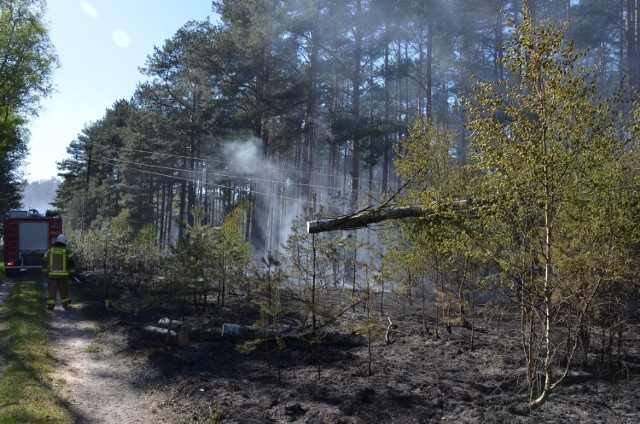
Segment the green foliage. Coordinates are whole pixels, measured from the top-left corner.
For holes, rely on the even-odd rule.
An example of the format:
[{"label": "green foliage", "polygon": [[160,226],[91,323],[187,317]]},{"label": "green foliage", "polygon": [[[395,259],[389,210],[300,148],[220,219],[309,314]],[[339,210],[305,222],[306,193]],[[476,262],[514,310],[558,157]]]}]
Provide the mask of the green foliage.
[{"label": "green foliage", "polygon": [[[472,95],[462,103],[470,135],[469,162],[462,167],[456,163],[451,137],[432,122],[420,121],[415,123],[399,149],[398,173],[406,183],[405,198],[435,207],[435,215],[403,224],[406,236],[397,241],[390,259],[409,266],[409,274],[427,273],[434,283],[439,302],[450,302],[452,288],[462,290],[470,280],[481,280],[485,289],[497,292],[506,286],[521,309],[522,325],[535,331],[538,322],[545,349],[533,351],[533,333],[522,333],[529,378],[539,372],[544,375],[545,385],[536,391],[531,385],[532,407],[538,407],[565,376],[571,361],[558,377],[553,374],[553,357],[560,350],[571,359],[577,345],[577,332],[570,331],[563,341],[557,332],[560,325],[578,328],[589,319],[591,306],[598,300],[607,303],[614,288],[636,273],[636,268],[627,258],[637,258],[635,224],[637,196],[632,188],[637,180],[636,140],[622,135],[621,128],[632,128],[621,97],[603,98],[597,90],[594,77],[581,64],[584,57],[564,36],[567,27],[546,22],[536,26],[525,9],[523,20],[506,44],[504,67],[510,77],[492,82],[477,81]],[[450,214],[447,205],[456,199],[474,199],[480,207],[461,213]],[[461,311],[468,302],[459,297]],[[419,267],[427,263],[429,268],[422,272]]]},{"label": "green foliage", "polygon": [[286,278],[283,282],[301,308],[300,313],[305,317],[305,324],[310,318],[313,331],[324,325],[335,323],[338,312],[339,302],[343,301],[339,288],[344,286],[345,269],[345,253],[350,249],[348,237],[343,238],[333,234],[323,234],[311,235],[306,232],[306,220],[317,219],[322,216],[322,212],[313,214],[308,211],[306,217],[300,217],[293,222],[290,233],[284,246],[285,255],[283,265],[287,271]]},{"label": "green foliage", "polygon": [[136,154],[123,149],[132,143],[129,127],[136,125],[136,110],[128,101],[120,100],[108,109],[104,118],[85,127],[77,139],[71,142],[67,150],[71,157],[58,163],[58,168],[65,177],[59,187],[54,205],[62,214],[68,226],[75,229],[97,227],[117,216],[125,209],[130,229],[134,233],[153,222],[152,212],[153,208],[145,181],[127,179],[132,163],[130,157]]},{"label": "green foliage", "polygon": [[[300,201],[322,205],[320,213],[306,211],[294,223],[282,253],[267,252],[262,270],[256,272],[260,318],[256,326],[279,328],[294,314],[314,329],[338,323],[339,313],[358,302],[366,306],[368,316],[353,325],[375,339],[377,321],[371,317],[373,286],[393,278],[410,303],[420,293],[425,327],[435,298],[435,317],[448,314],[471,315],[475,294],[486,289],[493,298],[506,293],[519,309],[528,383],[543,375],[546,385],[541,392],[530,385],[531,395],[545,395],[564,375],[552,376],[557,352],[569,366],[576,347],[576,328],[595,321],[613,338],[614,328],[625,317],[602,312],[636,296],[640,246],[637,139],[640,135],[640,119],[626,115],[635,105],[607,95],[624,84],[620,76],[627,69],[637,80],[636,53],[622,42],[634,29],[621,27],[636,14],[633,1],[606,8],[596,1],[535,2],[536,17],[577,16],[572,24],[535,23],[528,3],[500,0],[482,1],[338,2],[254,0],[214,1],[220,22],[188,22],[149,56],[142,73],[149,79],[138,87],[131,102],[117,101],[101,120],[88,126],[69,147],[69,158],[59,165],[65,174],[56,203],[71,228],[92,228],[82,249],[87,265],[121,282],[156,275],[155,260],[168,249],[165,286],[173,297],[203,309],[213,291],[223,307],[227,296],[245,288],[249,304],[256,282],[247,280],[253,256],[247,240],[264,225],[273,234]],[[384,244],[384,257],[371,254],[359,233],[308,235],[303,227],[306,220],[351,213],[348,206],[367,185],[370,204],[388,196],[387,190],[398,182],[389,177],[394,152],[401,189],[397,204],[433,207],[432,216],[400,222]],[[259,140],[260,160],[231,159],[224,154],[249,136]],[[13,110],[5,116],[10,126],[2,138],[19,144],[24,116]],[[593,47],[590,52],[578,52],[566,35],[587,32],[579,43]],[[473,206],[461,213],[461,199],[474,199]],[[250,350],[268,339],[263,338],[245,346]],[[20,157],[14,153],[6,168]]]},{"label": "green foliage", "polygon": [[[407,182],[402,198],[405,203],[427,205],[436,212],[428,217],[403,222],[399,226],[400,238],[387,240],[388,260],[403,282],[405,293],[410,294],[414,285],[422,300],[424,316],[427,299],[433,296],[437,299],[435,314],[451,315],[452,309],[464,319],[468,311],[464,309],[475,287],[471,282],[477,280],[484,271],[483,261],[471,238],[475,221],[466,219],[474,214],[470,211],[462,212],[452,207],[458,200],[472,198],[468,172],[456,156],[453,135],[440,124],[431,120],[418,120],[411,125],[408,137],[404,139],[398,149],[397,170],[402,179]],[[436,336],[439,331],[436,324]]]},{"label": "green foliage", "polygon": [[139,298],[140,289],[148,290],[152,287],[161,270],[161,254],[155,243],[155,233],[153,227],[149,226],[136,233],[131,228],[128,224],[126,212],[122,212],[117,218],[105,222],[99,230],[94,229],[88,230],[84,236],[79,232],[69,232],[70,238],[70,245],[76,254],[81,271],[92,275],[97,274],[101,293],[99,295],[107,308],[116,307],[135,310],[144,307],[143,302],[150,300]]},{"label": "green foliage", "polygon": [[44,0],[0,0],[0,168],[0,186],[4,187],[0,194],[0,210],[7,210],[20,207],[20,198],[22,173],[20,169],[27,152],[28,132],[26,127],[29,117],[37,114],[40,99],[49,95],[51,91],[51,73],[57,65],[57,59],[49,39],[47,30],[43,22]]},{"label": "green foliage", "polygon": [[[117,101],[101,119],[89,125],[69,147],[69,158],[59,164],[64,177],[56,204],[71,228],[96,227],[127,209],[130,224],[137,230],[151,224],[156,225],[158,244],[165,249],[171,242],[175,222],[193,223],[190,211],[198,205],[207,211],[206,223],[217,225],[231,209],[247,198],[252,202],[251,225],[247,226],[259,251],[266,244],[258,238],[260,224],[277,221],[265,198],[275,194],[279,204],[292,205],[291,197],[307,202],[317,186],[318,202],[333,206],[350,197],[339,181],[351,174],[353,190],[371,190],[371,198],[381,198],[393,184],[391,146],[406,134],[411,117],[436,117],[451,135],[441,137],[461,162],[466,162],[468,145],[459,98],[472,90],[469,70],[489,81],[505,76],[503,38],[513,31],[513,24],[498,12],[503,10],[518,21],[521,3],[503,0],[475,3],[435,0],[424,2],[334,2],[253,0],[213,2],[221,21],[189,21],[150,54],[142,70],[147,80],[139,86],[130,101]],[[278,181],[260,169],[248,169],[245,162],[232,160],[223,154],[248,137],[254,135],[265,158],[281,169],[282,179]],[[537,16],[565,17],[568,12],[588,20],[591,10],[602,16],[602,7],[585,0],[560,7],[560,2],[536,5]],[[623,43],[600,39],[615,32],[612,27],[597,37],[602,50],[579,59],[594,63],[624,56]],[[460,193],[455,179],[448,185],[420,200],[439,200]],[[608,68],[594,78],[610,87],[619,74]],[[427,168],[431,172],[451,172],[446,169]],[[446,156],[445,144],[437,147]]]},{"label": "green foliage", "polygon": [[[578,65],[582,55],[563,39],[563,29],[552,25],[537,27],[525,20],[518,36],[514,38],[508,50],[507,68],[518,75],[512,82],[495,86],[480,83],[473,101],[467,104],[472,135],[474,186],[478,197],[490,199],[494,207],[482,216],[488,238],[484,237],[484,248],[498,253],[495,258],[504,271],[512,275],[519,275],[522,264],[553,262],[555,285],[570,286],[570,277],[562,272],[565,261],[591,267],[595,264],[585,256],[617,240],[628,223],[629,211],[623,207],[630,192],[620,189],[626,184],[625,176],[629,170],[628,149],[619,136],[619,126],[626,118],[617,113],[614,102],[601,99],[590,81],[588,73]],[[552,229],[553,257],[546,249],[545,232]],[[543,278],[543,268],[529,269],[539,278]],[[599,255],[605,263],[610,259]]]},{"label": "green foliage", "polygon": [[218,303],[224,306],[226,293],[236,291],[247,278],[249,268],[254,259],[251,244],[244,239],[243,226],[247,209],[241,205],[232,211],[221,225],[213,234],[212,267],[211,272],[213,281],[217,281],[218,291]]},{"label": "green foliage", "polygon": [[404,192],[404,198],[414,204],[430,205],[436,202],[443,204],[454,199],[464,198],[465,194],[463,169],[452,153],[455,152],[455,141],[452,133],[446,129],[444,125],[434,120],[426,119],[416,119],[410,127],[408,135],[396,149],[396,153],[399,157],[395,170],[403,182],[409,183]]},{"label": "green foliage", "polygon": [[0,93],[3,100],[2,105],[3,110],[1,115],[3,119],[15,113],[21,116],[36,113],[39,98],[48,96],[51,91],[51,73],[57,65],[57,59],[49,39],[46,27],[43,22],[44,2],[40,0],[1,0],[0,5],[0,56],[4,65],[0,68]]},{"label": "green foliage", "polygon": [[[630,252],[625,247],[625,230],[632,221],[627,199],[632,192],[624,189],[629,170],[628,148],[620,137],[619,126],[625,119],[614,99],[601,99],[588,72],[578,64],[584,55],[563,38],[565,29],[551,24],[533,25],[527,14],[508,45],[504,67],[514,74],[513,80],[494,84],[478,83],[474,96],[466,105],[472,137],[472,161],[474,196],[489,200],[493,207],[480,212],[482,230],[475,239],[482,250],[492,253],[495,262],[528,312],[522,316],[532,319],[540,313],[545,341],[545,387],[533,396],[532,406],[539,406],[564,376],[553,377],[551,369],[554,353],[559,349],[554,334],[560,322],[583,322],[596,292],[603,286],[624,276],[616,272],[616,263]],[[570,356],[574,346],[569,341],[564,347]],[[567,309],[569,299],[580,304]]]},{"label": "green foliage", "polygon": [[192,294],[195,308],[206,306],[209,291],[214,287],[217,292],[217,304],[224,306],[226,294],[237,289],[246,278],[249,266],[253,259],[250,244],[244,241],[241,225],[245,211],[241,208],[237,208],[219,228],[203,224],[203,212],[200,208],[193,211],[194,219],[194,225],[186,225],[186,237],[179,240],[177,244],[171,248],[171,253],[167,261],[167,276],[174,295],[182,296],[188,294]]},{"label": "green foliage", "polygon": [[170,296],[192,294],[194,305],[197,308],[206,303],[209,290],[209,285],[205,277],[205,270],[212,269],[213,233],[216,229],[202,224],[202,210],[196,210],[192,212],[195,218],[194,225],[187,225],[185,238],[179,239],[177,244],[171,247],[171,254],[167,262],[167,277],[171,286],[175,288],[175,292],[169,294]]}]

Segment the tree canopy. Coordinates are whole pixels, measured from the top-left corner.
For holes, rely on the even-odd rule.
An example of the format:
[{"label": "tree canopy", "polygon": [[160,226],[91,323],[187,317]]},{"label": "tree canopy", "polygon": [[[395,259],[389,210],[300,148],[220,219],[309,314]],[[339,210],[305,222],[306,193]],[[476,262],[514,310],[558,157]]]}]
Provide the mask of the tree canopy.
[{"label": "tree canopy", "polygon": [[[406,135],[415,118],[436,118],[452,135],[451,151],[464,164],[471,150],[461,100],[472,92],[473,74],[485,81],[502,80],[512,72],[504,67],[505,41],[522,17],[522,1],[498,0],[470,6],[467,1],[400,3],[367,0],[337,1],[299,0],[290,2],[250,0],[212,2],[220,21],[188,22],[149,55],[141,69],[146,79],[128,100],[118,101],[70,143],[69,158],[58,164],[63,177],[59,207],[85,199],[83,207],[69,206],[65,212],[78,229],[118,215],[121,208],[131,209],[130,222],[138,230],[153,222],[159,240],[167,244],[174,229],[181,237],[181,227],[171,223],[176,220],[194,224],[189,211],[200,205],[205,212],[204,222],[220,223],[235,204],[250,200],[248,234],[257,250],[276,248],[284,241],[280,235],[302,208],[315,204],[331,214],[347,213],[387,196],[403,183],[394,173],[394,148]],[[636,54],[635,47],[615,39],[629,25],[636,25],[631,4],[621,4],[616,13],[628,20],[624,27],[590,2],[529,2],[533,20],[571,20],[566,33],[592,49],[578,59],[580,64],[595,69],[593,82],[601,94],[608,95],[624,81],[629,88]],[[596,22],[607,30],[581,37]]]},{"label": "tree canopy", "polygon": [[45,2],[41,0],[0,0],[0,184],[3,188],[0,192],[0,210],[6,210],[20,206],[21,192],[23,184],[21,167],[27,154],[29,133],[27,127],[29,118],[37,114],[39,107],[39,100],[51,94],[52,89],[51,76],[57,64],[57,58],[48,36],[48,32],[43,20]]}]

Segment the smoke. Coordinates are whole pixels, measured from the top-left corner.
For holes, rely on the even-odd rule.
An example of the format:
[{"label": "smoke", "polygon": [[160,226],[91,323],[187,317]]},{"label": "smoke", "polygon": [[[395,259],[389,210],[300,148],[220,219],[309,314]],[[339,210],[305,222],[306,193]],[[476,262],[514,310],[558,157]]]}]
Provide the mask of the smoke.
[{"label": "smoke", "polygon": [[223,155],[238,176],[249,176],[254,175],[258,170],[256,178],[270,172],[275,168],[261,152],[261,142],[257,137],[252,137],[246,140],[228,144],[223,147]]},{"label": "smoke", "polygon": [[34,181],[26,185],[23,193],[22,202],[22,206],[25,210],[30,209],[34,209],[43,214],[48,210],[53,209],[52,203],[56,195],[56,191],[60,182],[57,178],[52,178],[49,180]]},{"label": "smoke", "polygon": [[297,172],[286,169],[284,165],[279,165],[273,160],[264,154],[261,141],[256,136],[242,141],[228,144],[223,147],[223,154],[227,168],[225,174],[234,177],[245,179],[251,186],[255,199],[250,240],[254,247],[255,252],[259,255],[266,255],[268,251],[277,251],[288,237],[294,220],[302,214],[305,200],[298,197]]}]

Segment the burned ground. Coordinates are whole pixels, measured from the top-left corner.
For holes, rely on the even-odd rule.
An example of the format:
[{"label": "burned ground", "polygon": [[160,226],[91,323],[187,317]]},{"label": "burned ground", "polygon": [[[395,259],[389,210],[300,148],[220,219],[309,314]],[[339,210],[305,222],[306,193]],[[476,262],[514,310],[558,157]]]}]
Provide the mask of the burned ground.
[{"label": "burned ground", "polygon": [[[133,356],[146,358],[146,364],[158,377],[147,383],[153,392],[161,394],[157,414],[180,418],[178,422],[271,423],[289,422],[312,423],[423,423],[448,421],[459,422],[597,422],[636,423],[640,412],[640,392],[636,380],[640,374],[640,367],[636,360],[640,345],[638,335],[631,326],[627,332],[625,356],[589,354],[588,361],[572,371],[564,383],[539,410],[528,412],[523,410],[529,398],[516,321],[507,315],[487,315],[476,318],[475,332],[463,327],[440,328],[436,338],[434,317],[429,318],[429,331],[425,331],[419,307],[387,301],[386,313],[397,327],[388,344],[383,337],[388,319],[375,312],[380,329],[370,346],[345,346],[334,344],[317,344],[288,339],[278,346],[274,340],[259,344],[250,352],[241,352],[242,342],[220,339],[204,341],[194,338],[184,347],[148,339],[142,329],[168,315],[160,308],[119,308],[103,311],[96,301],[93,313],[98,313],[104,326],[111,332],[126,335],[127,345],[122,347]],[[185,324],[209,322],[213,328],[221,322],[253,323],[257,318],[257,312],[240,298],[235,298],[236,303],[223,308],[209,307],[206,314],[180,314]],[[360,304],[350,315],[362,318],[366,312]],[[369,351],[372,360],[369,374]]]}]

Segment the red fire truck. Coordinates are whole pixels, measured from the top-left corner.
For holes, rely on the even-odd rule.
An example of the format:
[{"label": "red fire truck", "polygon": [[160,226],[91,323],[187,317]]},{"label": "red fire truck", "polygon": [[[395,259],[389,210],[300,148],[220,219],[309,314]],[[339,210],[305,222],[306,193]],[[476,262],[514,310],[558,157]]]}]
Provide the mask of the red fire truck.
[{"label": "red fire truck", "polygon": [[4,260],[5,271],[7,275],[15,274],[24,269],[41,269],[43,255],[52,245],[57,235],[62,234],[62,219],[55,211],[48,211],[43,215],[34,209],[26,211],[14,210],[6,212],[3,220]]}]

